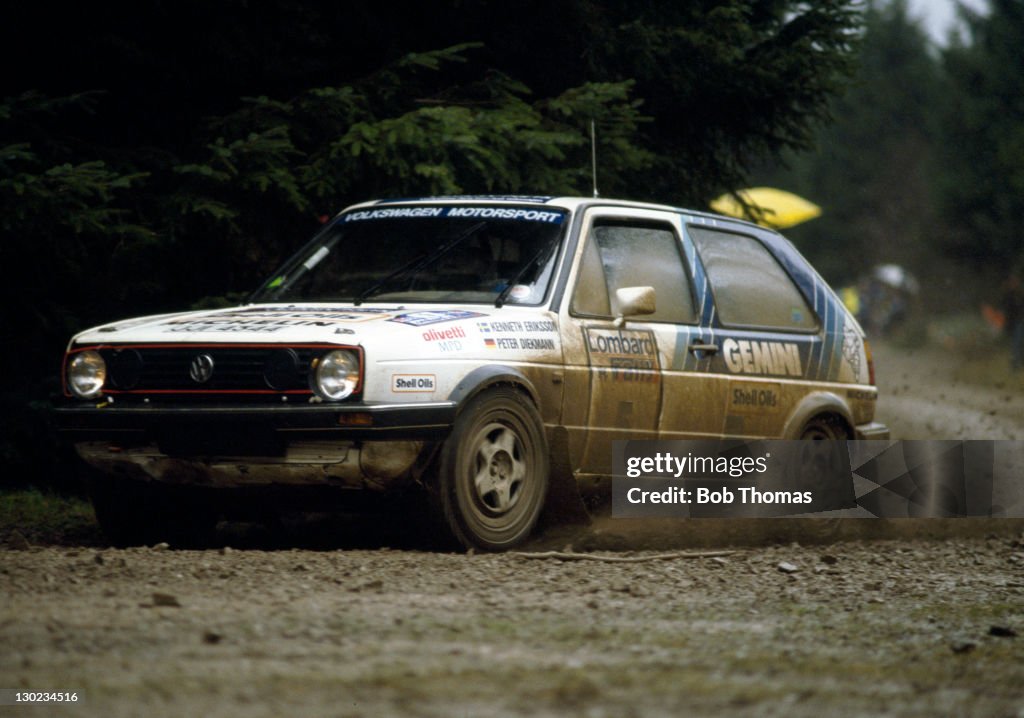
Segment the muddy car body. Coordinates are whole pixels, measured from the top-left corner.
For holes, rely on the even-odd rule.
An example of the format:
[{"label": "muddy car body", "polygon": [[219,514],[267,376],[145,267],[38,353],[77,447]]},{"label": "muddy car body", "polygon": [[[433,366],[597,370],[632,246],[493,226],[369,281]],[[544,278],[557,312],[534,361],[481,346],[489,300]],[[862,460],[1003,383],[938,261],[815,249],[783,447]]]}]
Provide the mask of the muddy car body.
[{"label": "muddy car body", "polygon": [[862,330],[823,281],[781,234],[742,221],[663,206],[584,198],[461,197],[363,203],[343,211],[240,307],[133,319],[90,329],[72,338],[64,361],[65,404],[58,409],[59,426],[101,476],[92,482],[97,514],[108,532],[124,541],[143,540],[153,529],[216,520],[207,499],[215,489],[226,507],[248,490],[315,488],[389,495],[419,489],[442,526],[464,545],[501,550],[525,540],[548,499],[604,486],[610,476],[612,439],[701,439],[713,437],[884,438],[888,430],[873,421],[877,392]]}]

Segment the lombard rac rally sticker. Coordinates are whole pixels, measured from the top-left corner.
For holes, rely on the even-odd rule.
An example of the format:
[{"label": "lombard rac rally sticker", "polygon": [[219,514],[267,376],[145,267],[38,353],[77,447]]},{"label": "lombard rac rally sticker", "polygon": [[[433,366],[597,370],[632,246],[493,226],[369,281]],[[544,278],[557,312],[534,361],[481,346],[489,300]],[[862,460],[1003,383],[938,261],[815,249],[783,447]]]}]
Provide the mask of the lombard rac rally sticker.
[{"label": "lombard rac rally sticker", "polygon": [[660,380],[659,367],[659,358],[656,340],[653,332],[646,330],[607,329],[587,327],[585,331],[585,339],[591,365],[597,370],[598,377],[615,381],[633,381],[656,382]]},{"label": "lombard rac rally sticker", "polygon": [[432,374],[392,374],[391,391],[394,393],[431,393],[435,391],[436,387],[436,375]]}]

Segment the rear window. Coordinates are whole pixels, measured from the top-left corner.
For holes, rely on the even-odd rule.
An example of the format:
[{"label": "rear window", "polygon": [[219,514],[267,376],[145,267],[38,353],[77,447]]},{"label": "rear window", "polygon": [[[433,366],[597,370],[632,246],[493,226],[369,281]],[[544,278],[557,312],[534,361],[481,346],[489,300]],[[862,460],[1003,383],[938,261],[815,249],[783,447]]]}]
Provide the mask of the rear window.
[{"label": "rear window", "polygon": [[688,231],[696,246],[705,267],[714,297],[719,320],[726,327],[772,329],[787,331],[809,332],[818,329],[818,319],[790,277],[761,242],[750,236],[714,229],[690,226]]}]

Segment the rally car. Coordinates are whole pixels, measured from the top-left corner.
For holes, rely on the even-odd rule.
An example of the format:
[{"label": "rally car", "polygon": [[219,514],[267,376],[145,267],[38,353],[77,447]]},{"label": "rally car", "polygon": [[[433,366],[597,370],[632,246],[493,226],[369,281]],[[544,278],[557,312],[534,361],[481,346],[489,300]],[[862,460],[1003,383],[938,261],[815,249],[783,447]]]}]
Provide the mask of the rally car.
[{"label": "rally car", "polygon": [[870,351],[858,324],[823,280],[781,234],[740,220],[664,206],[603,199],[487,196],[367,202],[342,211],[240,307],[128,319],[89,329],[71,339],[62,367],[66,402],[57,412],[60,428],[99,475],[91,484],[97,518],[113,540],[123,543],[150,541],[185,527],[213,526],[220,512],[263,489],[284,497],[312,489],[380,496],[416,495],[446,533],[463,546],[500,551],[524,542],[552,497],[585,496],[608,487],[614,439],[799,438],[888,438],[888,428],[874,421],[877,394]]}]

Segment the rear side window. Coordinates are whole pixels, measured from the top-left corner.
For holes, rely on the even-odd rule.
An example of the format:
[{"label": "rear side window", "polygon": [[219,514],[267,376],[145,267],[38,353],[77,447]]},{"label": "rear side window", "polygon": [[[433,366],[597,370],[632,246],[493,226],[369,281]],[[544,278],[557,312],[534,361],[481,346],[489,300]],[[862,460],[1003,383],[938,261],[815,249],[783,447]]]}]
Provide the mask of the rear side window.
[{"label": "rear side window", "polygon": [[700,227],[691,226],[687,229],[695,243],[706,270],[713,293],[719,320],[725,326],[770,329],[807,332],[816,330],[818,324],[817,319],[796,285],[767,249],[754,237]]},{"label": "rear side window", "polygon": [[590,233],[572,305],[572,313],[593,316],[616,316],[615,291],[623,287],[651,286],[655,289],[656,313],[639,317],[644,321],[691,323],[695,321],[694,303],[688,275],[685,269],[676,233],[668,226],[636,224],[617,221],[595,223]]}]

